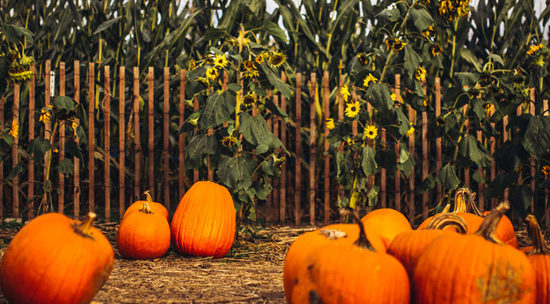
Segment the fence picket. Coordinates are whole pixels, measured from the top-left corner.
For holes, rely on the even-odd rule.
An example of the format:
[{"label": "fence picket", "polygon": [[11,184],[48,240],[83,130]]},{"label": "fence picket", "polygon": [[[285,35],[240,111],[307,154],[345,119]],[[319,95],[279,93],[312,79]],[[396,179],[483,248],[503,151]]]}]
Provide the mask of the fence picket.
[{"label": "fence picket", "polygon": [[167,209],[170,210],[170,183],[169,178],[170,174],[169,157],[169,124],[170,120],[169,115],[170,107],[169,100],[170,102],[169,93],[170,89],[169,80],[170,76],[168,67],[164,67],[163,84],[163,102],[164,100],[163,109],[163,163],[164,161],[163,170],[163,189],[164,187],[163,201]]},{"label": "fence picket", "polygon": [[147,161],[148,169],[148,189],[153,197],[155,197],[155,176],[154,172],[155,164],[154,139],[155,134],[154,129],[154,68],[149,66],[147,75],[148,81],[148,104],[147,108],[148,112],[148,143],[147,147],[148,151]]},{"label": "fence picket", "polygon": [[310,78],[310,115],[309,150],[309,166],[308,171],[309,175],[308,190],[309,212],[310,222],[311,225],[315,225],[315,219],[316,185],[317,185],[315,173],[316,169],[316,119],[316,112],[315,105],[318,99],[317,90],[317,84],[316,73],[311,73]]},{"label": "fence picket", "polygon": [[[58,208],[59,212],[64,213],[65,205],[65,178],[64,174],[60,173],[58,175],[59,190],[58,188]],[[66,140],[65,135],[65,131],[66,127],[64,121],[60,121],[59,126],[59,153],[58,151],[59,162],[63,161],[65,157]],[[59,96],[65,96],[66,87],[65,80],[65,62],[60,62],[59,69]]]},{"label": "fence picket", "polygon": [[[35,139],[35,122],[36,100],[36,89],[35,64],[31,65],[31,70],[33,74],[29,83],[29,129],[28,135],[29,137],[29,143]],[[28,177],[27,200],[27,216],[29,220],[34,218],[34,206],[35,170],[35,166],[34,153],[31,152],[28,161]],[[3,128],[3,109],[0,113],[1,119],[0,124],[0,128]],[[2,199],[2,194],[3,182],[4,181],[0,180],[0,199]],[[3,166],[0,166],[0,170],[3,174]],[[0,221],[2,217],[0,210]]]},{"label": "fence picket", "polygon": [[[80,211],[80,196],[81,192],[80,185],[80,160],[76,155],[73,158],[74,165],[73,188],[73,217],[78,218]],[[73,98],[78,105],[80,102],[80,64],[78,60],[73,61],[74,73],[74,94]],[[80,126],[80,121],[77,117],[76,124]],[[79,142],[78,138],[75,136],[74,140],[78,144]],[[74,131],[73,134],[77,134]]]},{"label": "fence picket", "polygon": [[[179,194],[179,198],[183,197],[185,190],[185,166],[184,157],[185,153],[184,149],[185,145],[185,133],[179,133],[178,142],[178,174]],[[179,120],[179,129],[183,126],[185,119],[185,100],[186,78],[186,70],[180,70],[179,79],[179,114],[178,112]]]},{"label": "fence picket", "polygon": [[104,178],[105,182],[104,186],[105,194],[104,192],[105,206],[105,220],[108,222],[111,218],[111,181],[110,172],[111,150],[111,129],[110,124],[111,119],[110,104],[111,100],[110,83],[110,67],[105,65],[104,70],[104,101],[103,105],[104,115],[104,152]]},{"label": "fence picket", "polygon": [[88,82],[88,150],[88,164],[89,182],[88,197],[89,211],[94,211],[95,207],[95,201],[94,197],[95,193],[95,148],[95,125],[94,127],[95,120],[94,113],[95,103],[94,99],[95,93],[95,89],[94,74],[95,70],[94,63],[89,63]]},{"label": "fence picket", "polygon": [[125,163],[125,154],[126,152],[125,141],[126,126],[125,119],[125,69],[122,65],[119,68],[119,97],[118,112],[119,116],[118,121],[118,128],[119,132],[118,136],[119,154],[119,177],[118,175],[119,183],[119,218],[122,219],[125,209],[126,178],[125,173],[126,168]]},{"label": "fence picket", "polygon": [[302,81],[302,77],[301,73],[296,73],[296,92],[295,96],[296,100],[295,107],[295,183],[294,202],[295,208],[294,212],[295,220],[295,224],[299,225],[301,221],[301,207],[300,205],[302,189],[301,165],[302,157],[302,148],[301,143],[302,139],[301,132],[301,109]]}]

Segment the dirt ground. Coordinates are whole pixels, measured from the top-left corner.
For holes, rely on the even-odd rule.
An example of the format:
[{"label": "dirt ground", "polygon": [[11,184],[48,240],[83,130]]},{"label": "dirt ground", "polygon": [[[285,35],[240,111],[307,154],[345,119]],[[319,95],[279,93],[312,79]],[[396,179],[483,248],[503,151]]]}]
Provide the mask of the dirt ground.
[{"label": "dirt ground", "polygon": [[[92,303],[256,303],[286,303],[283,289],[282,274],[284,258],[287,248],[297,236],[312,228],[302,228],[280,227],[253,229],[248,227],[239,233],[239,238],[228,255],[221,259],[186,257],[181,256],[171,249],[165,257],[153,260],[126,260],[121,258],[116,249],[116,237],[117,223],[98,225],[113,245],[115,252],[114,268],[107,282],[98,293]],[[2,256],[8,244],[18,230],[18,227],[1,227],[0,232],[0,251]],[[0,303],[7,302],[0,293]]]}]

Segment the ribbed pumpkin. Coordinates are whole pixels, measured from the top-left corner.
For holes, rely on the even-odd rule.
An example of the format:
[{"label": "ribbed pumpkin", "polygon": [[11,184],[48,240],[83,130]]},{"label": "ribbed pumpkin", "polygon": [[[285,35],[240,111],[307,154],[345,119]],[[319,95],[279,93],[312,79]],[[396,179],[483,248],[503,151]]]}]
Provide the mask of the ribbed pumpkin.
[{"label": "ribbed pumpkin", "polygon": [[20,230],[11,241],[2,259],[0,267],[0,284],[4,295],[9,303],[54,303],[58,304],[71,303],[89,303],[108,278],[112,270],[114,258],[114,253],[112,247],[101,231],[91,225],[96,215],[90,212],[84,221],[74,221],[62,214],[56,213],[47,213],[34,219]]},{"label": "ribbed pumpkin", "polygon": [[[287,251],[285,258],[283,270],[283,279],[285,294],[288,303],[293,303],[291,298],[293,290],[300,267],[303,267],[307,257],[318,248],[326,243],[339,242],[351,244],[355,242],[359,236],[359,227],[354,224],[331,224],[320,229],[304,233],[295,239]],[[374,249],[380,252],[385,252],[385,247],[381,240],[377,237],[368,237]]]},{"label": "ribbed pumpkin", "polygon": [[160,203],[156,202],[153,202],[152,198],[149,191],[148,190],[143,193],[146,197],[146,201],[140,200],[139,200],[130,205],[126,210],[123,216],[123,219],[129,214],[135,211],[142,209],[143,205],[143,203],[147,202],[150,208],[154,213],[162,215],[166,220],[169,220],[169,215],[168,211],[164,205]]},{"label": "ribbed pumpkin", "polygon": [[172,219],[171,228],[172,242],[178,253],[186,255],[203,256],[211,256],[216,258],[220,258],[226,255],[230,249],[234,240],[236,225],[236,213],[233,201],[230,192],[224,187],[211,181],[199,181],[194,184],[185,194],[181,200]]},{"label": "ribbed pumpkin", "polygon": [[390,304],[397,303],[402,304],[409,303],[410,293],[409,281],[406,271],[397,259],[385,253],[376,252],[368,240],[362,222],[357,217],[357,223],[361,226],[359,237],[356,242],[352,244],[341,242],[328,242],[314,250],[308,257],[299,271],[293,291],[291,303],[356,304],[385,303]]},{"label": "ribbed pumpkin", "polygon": [[150,207],[148,202],[143,202],[142,208],[127,215],[120,223],[117,234],[117,247],[122,257],[130,259],[150,259],[164,256],[170,247],[170,239],[171,235],[170,226],[163,214],[155,213]]},{"label": "ribbed pumpkin", "polygon": [[496,228],[501,217],[509,208],[508,203],[501,203],[491,214],[486,217],[478,231],[474,234],[448,234],[440,237],[428,245],[419,259],[413,275],[414,293],[415,303],[432,304],[463,303],[535,303],[536,289],[534,271],[527,257],[520,251],[497,240],[494,235]]},{"label": "ribbed pumpkin", "polygon": [[403,232],[412,230],[412,227],[406,217],[399,211],[389,208],[380,208],[372,211],[366,214],[361,220],[363,223],[368,234],[375,234],[379,236],[387,249],[394,237]]},{"label": "ribbed pumpkin", "polygon": [[388,248],[387,252],[398,259],[402,263],[410,277],[412,278],[413,272],[419,258],[426,247],[437,238],[448,233],[456,233],[453,231],[444,229],[448,227],[455,227],[460,233],[465,234],[467,229],[466,224],[460,216],[449,213],[446,214],[442,213],[434,216],[426,228],[404,232],[396,236]]},{"label": "ribbed pumpkin", "polygon": [[550,250],[545,241],[537,220],[533,215],[528,215],[526,219],[528,226],[528,231],[533,243],[533,250],[528,253],[528,258],[532,265],[536,275],[536,281],[537,299],[536,303],[550,303]]}]

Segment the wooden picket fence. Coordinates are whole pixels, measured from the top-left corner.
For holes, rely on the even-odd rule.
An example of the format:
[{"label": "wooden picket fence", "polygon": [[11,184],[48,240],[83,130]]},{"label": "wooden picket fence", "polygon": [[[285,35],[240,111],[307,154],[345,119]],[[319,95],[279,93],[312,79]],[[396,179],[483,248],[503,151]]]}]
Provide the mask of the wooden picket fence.
[{"label": "wooden picket fence", "polygon": [[[81,77],[83,65],[76,60],[72,65],[72,79],[66,80],[66,66],[63,61],[54,72],[50,60],[35,74],[42,80],[40,87],[35,77],[29,82],[27,100],[21,100],[21,86],[14,85],[12,94],[4,100],[0,100],[0,123],[3,127],[13,119],[26,118],[25,125],[19,128],[25,134],[14,140],[10,158],[0,162],[0,218],[19,218],[30,219],[36,216],[41,191],[36,191],[43,181],[44,167],[30,155],[23,157],[18,148],[34,139],[39,129],[47,139],[52,129],[50,123],[45,124],[43,130],[36,121],[42,107],[51,104],[53,96],[65,96],[67,87],[71,87],[71,97],[86,108],[87,121],[80,122],[88,131],[87,160],[84,164],[74,156],[74,174],[68,179],[61,174],[54,178],[54,209],[76,218],[89,210],[98,212],[107,221],[119,220],[129,203],[142,198],[143,191],[149,189],[155,200],[162,202],[172,211],[191,183],[198,180],[213,179],[213,172],[188,171],[185,166],[185,147],[187,140],[184,133],[178,135],[178,131],[186,116],[199,107],[195,99],[192,109],[186,107],[186,71],[182,70],[176,75],[170,74],[170,68],[164,68],[161,77],[155,77],[155,71],[151,66],[145,75],[146,88],[141,88],[140,71],[136,66],[128,76],[128,68],[119,66],[116,72],[106,65],[100,69],[93,63],[87,63],[86,77]],[[336,203],[338,195],[344,195],[342,188],[337,185],[335,178],[335,164],[329,152],[329,145],[325,136],[329,132],[324,121],[330,117],[344,119],[344,104],[341,94],[336,94],[337,113],[330,113],[330,101],[329,73],[325,71],[319,82],[316,74],[296,74],[294,101],[277,94],[272,96],[274,103],[290,115],[295,127],[290,127],[276,116],[268,121],[269,126],[291,153],[279,178],[272,180],[273,192],[265,202],[258,203],[258,219],[271,223],[317,224],[328,223],[337,219]],[[408,108],[409,121],[420,131],[409,137],[408,150],[416,159],[415,168],[409,178],[402,177],[399,171],[389,172],[384,168],[369,180],[368,186],[379,186],[379,207],[390,207],[402,211],[413,223],[427,217],[431,209],[444,195],[440,185],[434,191],[417,194],[419,185],[432,171],[439,172],[442,166],[444,143],[441,137],[431,140],[427,112],[418,113]],[[471,169],[467,169],[459,176],[465,186],[475,187],[482,210],[494,207],[497,200],[486,201],[483,195],[486,184],[472,182]],[[66,144],[77,139],[71,134],[66,134],[65,126],[61,125],[59,131],[59,151],[53,155],[60,162],[66,155]],[[509,136],[505,117],[501,138],[484,138],[480,130],[477,134],[478,140],[487,144],[491,153]],[[433,84],[435,116],[441,115],[441,85],[438,77]],[[399,156],[400,142],[390,142],[384,130],[380,130],[380,141]],[[490,168],[479,168],[479,174],[490,181],[497,176],[494,160]],[[20,176],[6,181],[5,173],[20,164],[27,168]],[[394,92],[400,99],[400,75],[395,75]],[[314,100],[318,99],[323,109],[323,117],[317,117]],[[547,195],[544,202],[546,224],[550,218]],[[323,139],[322,154],[316,155],[319,135]],[[170,106],[177,106],[177,117],[170,117]],[[547,113],[548,101],[544,99],[541,113]],[[340,75],[337,93],[344,82],[344,76]],[[303,132],[308,132],[309,142],[303,143]],[[527,112],[534,114],[535,108],[532,102]],[[517,116],[526,112],[520,105]],[[530,176],[535,176],[534,159]],[[115,100],[118,106],[114,112],[111,107]],[[163,94],[154,88],[159,83]],[[140,134],[146,124],[147,134]],[[37,93],[37,89],[43,89],[43,95]],[[27,111],[21,111],[22,101]],[[535,190],[535,178],[530,186]],[[148,98],[141,98],[144,90]],[[532,89],[531,99],[536,98]],[[147,105],[139,105],[146,99]],[[116,94],[110,92],[117,87]],[[144,142],[141,136],[148,136]],[[358,132],[355,124],[353,132]],[[507,191],[502,199],[507,199]],[[116,117],[115,125],[111,120]]]}]

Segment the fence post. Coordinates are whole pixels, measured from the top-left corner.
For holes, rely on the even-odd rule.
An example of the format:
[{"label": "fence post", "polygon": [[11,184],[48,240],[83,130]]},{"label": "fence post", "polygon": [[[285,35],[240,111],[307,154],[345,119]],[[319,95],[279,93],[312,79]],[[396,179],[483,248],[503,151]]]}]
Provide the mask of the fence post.
[{"label": "fence post", "polygon": [[[287,187],[287,171],[286,162],[281,166],[280,189],[280,199],[279,222],[283,224],[286,220],[286,209]],[[281,133],[280,138],[282,143],[285,148],[287,144],[286,125],[286,121],[281,123],[280,132]],[[281,104],[280,106],[283,113],[286,113],[287,104],[286,101],[286,97],[281,93]],[[286,75],[283,70],[281,73],[281,79],[283,83],[286,83]]]},{"label": "fence post", "polygon": [[104,179],[105,183],[104,187],[105,191],[105,219],[108,223],[111,218],[111,188],[110,165],[111,142],[110,121],[110,115],[111,117],[110,108],[111,97],[110,86],[110,67],[105,65],[104,70],[104,137],[104,143],[105,147],[104,158]]},{"label": "fence post", "polygon": [[126,189],[125,174],[125,133],[126,129],[125,116],[125,67],[120,65],[119,70],[119,103],[118,107],[119,121],[119,132],[118,136],[119,146],[119,183],[120,187],[119,194],[119,217],[121,220],[125,211],[125,193]]},{"label": "fence post", "polygon": [[152,196],[155,197],[155,192],[154,167],[155,163],[154,146],[154,86],[154,69],[151,65],[148,69],[148,108],[147,106],[148,114],[148,156],[147,160],[148,168],[148,188]]},{"label": "fence post", "polygon": [[301,129],[301,105],[302,83],[302,77],[301,73],[297,73],[296,78],[296,99],[295,110],[296,114],[295,121],[295,137],[296,142],[295,161],[295,185],[294,200],[295,208],[294,212],[295,220],[295,224],[299,226],[301,219],[301,208],[300,204],[302,191],[301,174],[302,142]]},{"label": "fence post", "polygon": [[[401,182],[400,171],[397,165],[399,163],[400,151],[400,141],[396,139],[394,148],[397,160],[396,165],[394,181],[395,193],[395,209],[401,212]],[[396,74],[394,77],[395,81],[394,93],[396,94],[396,98],[400,103],[402,99],[400,92],[400,75]],[[414,223],[413,224],[414,227]]]},{"label": "fence post", "polygon": [[[438,119],[441,115],[441,89],[440,78],[436,76],[435,81],[435,119]],[[436,175],[438,175],[442,168],[442,140],[440,136],[435,139],[436,149]],[[442,187],[440,183],[438,183],[436,189],[436,202],[439,203],[442,199]]]},{"label": "fence post", "polygon": [[[408,214],[409,220],[413,226],[415,222],[415,169],[413,164],[413,168],[410,177],[409,175],[408,202]],[[408,143],[409,153],[410,157],[414,157],[415,153],[415,135],[413,132],[408,138]],[[409,122],[411,125],[415,125],[416,119],[416,114],[414,109],[408,104],[408,110]]]},{"label": "fence post", "polygon": [[89,122],[88,143],[88,154],[89,158],[88,161],[89,183],[88,199],[89,207],[89,211],[94,211],[95,207],[94,197],[95,187],[94,178],[95,180],[95,140],[94,117],[94,109],[95,105],[94,101],[95,91],[94,73],[95,71],[94,67],[94,63],[89,63],[88,84],[88,118]]},{"label": "fence post", "polygon": [[[63,161],[65,157],[66,140],[65,135],[66,126],[64,121],[59,122],[59,141],[60,145],[59,152],[59,162]],[[58,211],[64,214],[65,190],[65,178],[63,174],[59,172],[58,177],[59,188],[58,203]],[[66,87],[65,86],[65,62],[60,62],[59,71],[59,96],[65,96]]]},{"label": "fence post", "polygon": [[[185,133],[179,133],[178,142],[178,174],[179,194],[179,198],[183,197],[185,190],[185,168],[184,159],[185,137]],[[183,125],[185,120],[185,100],[186,78],[186,70],[180,70],[179,79],[179,117],[179,125],[180,129]]]},{"label": "fence post", "polygon": [[163,176],[164,193],[163,197],[164,203],[167,209],[170,210],[170,195],[169,174],[170,170],[169,163],[169,124],[170,120],[169,115],[170,108],[169,99],[170,101],[169,95],[170,87],[169,80],[170,76],[169,72],[169,67],[164,67],[163,84],[164,94],[163,98],[164,102],[163,109],[163,156],[164,165]]},{"label": "fence post", "polygon": [[311,73],[310,84],[310,118],[309,151],[310,152],[309,159],[309,202],[310,224],[315,226],[315,211],[316,189],[316,178],[315,174],[316,166],[316,137],[315,104],[317,101],[318,96],[317,93],[317,81],[315,72]]},{"label": "fence post", "polygon": [[[74,218],[78,218],[80,211],[80,196],[81,192],[80,185],[80,160],[77,156],[73,157],[74,167],[74,174],[73,179],[74,183],[73,190],[73,214]],[[80,64],[78,60],[73,61],[74,71],[74,99],[77,105],[80,103]],[[78,137],[75,136],[75,141],[78,145],[79,142]],[[80,125],[80,119],[76,118],[77,125]]]},{"label": "fence post", "polygon": [[[17,131],[14,137],[12,147],[12,168],[15,168],[19,163],[18,146],[20,134],[21,129],[19,121],[20,94],[20,83],[14,83],[13,107],[12,110],[13,116],[12,125],[12,129],[16,128]],[[20,218],[19,209],[19,179],[16,175],[12,180],[12,188],[13,218]]]},{"label": "fence post", "polygon": [[[35,72],[36,68],[34,62],[31,67],[32,75],[29,85],[29,142],[35,139],[35,132],[36,90],[36,81]],[[35,175],[35,167],[34,154],[30,152],[28,163],[28,180],[27,203],[27,216],[30,221],[34,216],[34,197]],[[0,128],[3,128],[3,110],[0,113],[2,116],[0,124]],[[2,199],[2,194],[0,189],[0,199]],[[0,167],[0,171],[3,171],[3,167]],[[1,218],[1,210],[0,212],[0,220]],[[0,181],[1,184],[4,181]]]},{"label": "fence post", "polygon": [[[429,151],[428,140],[428,124],[427,111],[422,111],[421,117],[422,121],[422,129],[421,133],[422,143],[422,181],[426,180],[428,176],[429,172],[429,162],[428,155]],[[422,218],[423,220],[427,218],[429,209],[428,203],[429,197],[429,192],[427,191],[422,194]],[[427,87],[425,81],[423,84],[424,95],[427,91]]]},{"label": "fence post", "polygon": [[136,156],[134,160],[134,199],[138,200],[140,196],[141,170],[141,164],[142,152],[140,134],[140,121],[139,116],[140,108],[140,98],[139,75],[139,68],[134,66],[133,71],[133,107],[132,116],[133,118],[134,136],[135,154]]},{"label": "fence post", "polygon": [[324,162],[324,224],[327,225],[330,220],[330,181],[329,176],[330,166],[329,149],[329,145],[327,137],[329,132],[326,122],[327,122],[330,116],[329,95],[330,97],[329,80],[329,72],[324,70],[323,81],[323,110],[324,118],[323,123],[324,141],[324,152],[323,156]]}]

